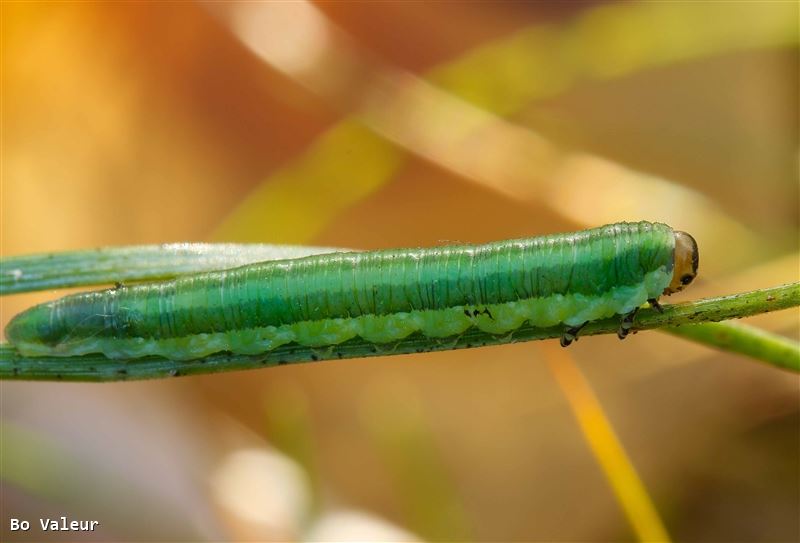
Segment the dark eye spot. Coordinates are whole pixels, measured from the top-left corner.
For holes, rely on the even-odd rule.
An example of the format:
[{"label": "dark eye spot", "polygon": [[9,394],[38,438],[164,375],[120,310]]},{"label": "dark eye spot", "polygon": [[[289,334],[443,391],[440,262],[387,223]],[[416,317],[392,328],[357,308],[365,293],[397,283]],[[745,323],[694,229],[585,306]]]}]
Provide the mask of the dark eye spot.
[{"label": "dark eye spot", "polygon": [[682,276],[680,280],[681,284],[686,285],[690,284],[693,280],[694,276],[689,274],[685,274],[687,275]]}]

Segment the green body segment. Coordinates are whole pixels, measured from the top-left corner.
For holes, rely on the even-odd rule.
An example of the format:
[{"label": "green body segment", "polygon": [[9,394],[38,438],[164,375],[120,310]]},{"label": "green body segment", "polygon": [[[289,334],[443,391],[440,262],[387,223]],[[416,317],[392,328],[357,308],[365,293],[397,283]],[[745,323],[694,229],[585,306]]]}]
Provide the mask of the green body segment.
[{"label": "green body segment", "polygon": [[309,346],[335,345],[356,336],[378,343],[392,342],[418,331],[430,337],[451,337],[473,326],[498,335],[513,331],[527,321],[542,328],[562,323],[572,326],[626,312],[661,294],[672,278],[674,233],[667,225],[642,222],[615,224],[580,232],[478,245],[330,254],[253,264],[230,270],[200,274],[163,282],[73,295],[32,308],[15,317],[5,331],[8,338],[24,355],[74,355],[99,352],[116,359],[158,355],[174,359],[191,359],[222,351],[253,355],[292,342]]}]

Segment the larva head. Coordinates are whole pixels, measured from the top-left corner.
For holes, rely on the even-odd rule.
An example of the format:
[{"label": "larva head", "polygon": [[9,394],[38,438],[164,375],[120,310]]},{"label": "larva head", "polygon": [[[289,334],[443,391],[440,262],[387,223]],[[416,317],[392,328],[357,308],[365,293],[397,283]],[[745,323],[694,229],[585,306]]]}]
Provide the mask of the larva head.
[{"label": "larva head", "polygon": [[669,295],[682,290],[693,281],[697,274],[699,262],[699,253],[697,244],[694,238],[686,232],[678,231],[674,231],[675,245],[673,257],[673,273],[672,280],[663,293]]}]

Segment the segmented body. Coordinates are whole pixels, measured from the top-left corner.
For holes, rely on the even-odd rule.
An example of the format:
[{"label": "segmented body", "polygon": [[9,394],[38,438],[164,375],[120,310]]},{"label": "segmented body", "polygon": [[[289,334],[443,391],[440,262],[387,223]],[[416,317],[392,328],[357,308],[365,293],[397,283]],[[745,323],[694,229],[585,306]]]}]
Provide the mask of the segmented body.
[{"label": "segmented body", "polygon": [[642,222],[615,224],[580,232],[476,245],[328,254],[253,264],[234,269],[188,276],[169,281],[72,295],[32,308],[14,318],[7,328],[7,337],[24,355],[74,355],[97,352],[116,359],[156,355],[178,360],[196,358],[220,351],[254,355],[293,342],[308,346],[334,345],[357,336],[376,343],[393,342],[417,331],[429,337],[454,336],[473,326],[494,334],[509,333],[527,321],[535,326],[548,327],[563,323],[570,326],[627,312],[660,295],[672,278],[674,240],[673,229],[663,224]]}]

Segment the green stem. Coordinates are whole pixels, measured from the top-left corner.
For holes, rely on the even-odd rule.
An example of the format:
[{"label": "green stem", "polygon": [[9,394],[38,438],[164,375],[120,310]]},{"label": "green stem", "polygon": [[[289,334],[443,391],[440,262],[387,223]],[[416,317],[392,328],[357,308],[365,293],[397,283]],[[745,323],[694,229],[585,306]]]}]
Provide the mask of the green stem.
[{"label": "green stem", "polygon": [[775,366],[800,373],[800,355],[797,342],[787,338],[742,323],[726,322],[710,322],[702,324],[691,324],[679,327],[666,328],[665,331],[675,335],[724,350],[739,353]]},{"label": "green stem", "polygon": [[167,279],[186,274],[225,269],[261,261],[293,258],[344,250],[338,249],[290,245],[181,243],[155,245],[100,248],[92,250],[71,251],[0,258],[0,295],[51,289],[134,281]]},{"label": "green stem", "polygon": [[[525,325],[511,333],[496,336],[473,328],[456,337],[439,339],[426,337],[418,333],[394,343],[378,345],[356,338],[335,346],[320,348],[286,345],[260,355],[217,354],[193,361],[175,361],[153,357],[129,360],[111,360],[97,354],[77,357],[23,357],[9,344],[0,345],[0,379],[87,381],[97,382],[161,378],[260,368],[298,362],[391,355],[477,347],[560,337],[563,327],[537,328]],[[646,307],[638,313],[634,330],[643,330],[690,325],[695,329],[702,322],[713,322],[744,317],[800,305],[800,282],[728,296],[672,305],[663,305],[663,314]],[[743,350],[740,339],[727,342],[719,340],[714,345],[737,352],[742,352],[782,368],[800,372],[800,343],[785,341],[767,341],[758,349]],[[580,335],[615,334],[619,326],[618,317],[589,323]]]}]

